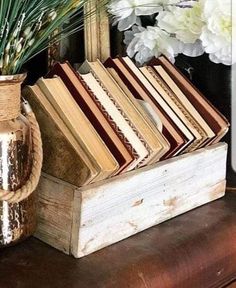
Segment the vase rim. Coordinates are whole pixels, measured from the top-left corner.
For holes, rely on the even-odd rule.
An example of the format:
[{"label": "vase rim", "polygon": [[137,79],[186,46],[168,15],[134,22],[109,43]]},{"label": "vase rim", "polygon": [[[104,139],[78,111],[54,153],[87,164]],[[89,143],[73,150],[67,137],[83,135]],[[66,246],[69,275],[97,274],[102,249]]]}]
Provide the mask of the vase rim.
[{"label": "vase rim", "polygon": [[0,82],[17,82],[15,83],[23,82],[27,76],[27,73],[19,73],[21,74],[5,75],[0,75]]}]

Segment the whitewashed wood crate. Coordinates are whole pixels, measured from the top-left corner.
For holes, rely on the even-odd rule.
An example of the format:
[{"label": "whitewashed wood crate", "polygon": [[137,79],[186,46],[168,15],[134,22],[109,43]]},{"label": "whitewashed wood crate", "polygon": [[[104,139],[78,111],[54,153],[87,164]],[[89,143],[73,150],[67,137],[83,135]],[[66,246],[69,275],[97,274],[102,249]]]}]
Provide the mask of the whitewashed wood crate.
[{"label": "whitewashed wood crate", "polygon": [[112,179],[82,188],[78,188],[56,178],[43,174],[38,189],[38,226],[35,236],[45,242],[67,254],[71,254],[77,258],[82,257],[128,237],[152,226],[160,223],[209,202],[224,196],[226,184],[226,164],[227,144],[220,143],[213,146],[199,150],[195,152],[164,161],[150,167],[146,167],[122,176],[117,176]]}]

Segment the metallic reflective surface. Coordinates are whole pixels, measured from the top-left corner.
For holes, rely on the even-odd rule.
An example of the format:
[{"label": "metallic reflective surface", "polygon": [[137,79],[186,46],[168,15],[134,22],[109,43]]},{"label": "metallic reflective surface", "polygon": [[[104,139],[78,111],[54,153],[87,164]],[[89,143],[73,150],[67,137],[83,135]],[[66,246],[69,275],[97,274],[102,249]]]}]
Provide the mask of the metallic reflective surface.
[{"label": "metallic reflective surface", "polygon": [[[15,190],[23,186],[28,178],[31,171],[32,158],[31,157],[31,135],[28,121],[22,114],[17,119],[13,119],[8,121],[0,121],[0,187],[5,190]],[[4,201],[0,201],[0,247],[11,245],[33,234],[35,223],[35,211],[34,194],[27,199],[19,203],[14,204],[10,204]],[[2,85],[4,85],[3,81],[7,82],[11,81],[18,83],[24,79],[24,75],[17,75],[12,80],[9,75],[7,80],[2,78],[6,76],[0,76],[0,90]],[[19,95],[20,98],[20,91],[18,91]]]}]

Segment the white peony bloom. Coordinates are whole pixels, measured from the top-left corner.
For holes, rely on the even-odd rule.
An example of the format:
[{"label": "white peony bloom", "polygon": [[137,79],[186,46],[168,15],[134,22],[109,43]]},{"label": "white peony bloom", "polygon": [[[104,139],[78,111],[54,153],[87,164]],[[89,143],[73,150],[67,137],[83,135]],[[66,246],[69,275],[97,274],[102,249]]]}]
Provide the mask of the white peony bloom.
[{"label": "white peony bloom", "polygon": [[[127,52],[128,56],[132,58],[135,56],[135,60],[141,64],[143,64],[149,60],[154,57],[158,57],[163,54],[174,63],[174,59],[180,51],[180,42],[176,38],[172,37],[166,32],[162,30],[158,27],[154,27],[148,26],[146,29],[142,28],[142,31],[138,33],[134,33],[134,37],[127,47]],[[126,36],[126,44],[131,36],[130,31],[125,32]]]},{"label": "white peony bloom", "polygon": [[232,59],[232,29],[231,6],[231,0],[205,0],[205,5],[203,13],[203,17],[206,23],[202,31],[200,38],[202,41],[203,46],[205,50],[209,55],[211,61],[217,63],[222,63],[226,65],[230,65],[236,62],[236,59]]},{"label": "white peony bloom", "polygon": [[[171,6],[168,11],[161,11],[156,18],[158,23],[158,26],[168,32],[175,35],[175,37],[184,43],[189,43],[194,44],[199,38],[201,34],[204,23],[201,18],[203,9],[203,0],[199,1],[182,2],[182,5],[186,8],[182,8],[177,6]],[[184,6],[191,2],[191,8]]]},{"label": "white peony bloom", "polygon": [[130,28],[134,25],[137,24],[137,25],[141,25],[140,17],[138,16],[152,15],[158,12],[163,10],[163,5],[167,5],[169,4],[176,3],[177,0],[113,0],[109,3],[108,8],[108,12],[112,15],[114,16],[114,24],[118,24],[118,30],[122,31],[126,30]]},{"label": "white peony bloom", "polygon": [[127,47],[131,42],[135,36],[133,36],[137,33],[145,31],[145,28],[141,26],[134,25],[131,30],[125,31],[124,34],[125,37],[123,42],[126,44]]},{"label": "white peony bloom", "polygon": [[205,51],[204,50],[203,45],[202,47],[202,42],[199,40],[198,40],[194,42],[196,43],[185,43],[181,42],[180,47],[181,53],[189,57],[197,57],[203,55]]}]

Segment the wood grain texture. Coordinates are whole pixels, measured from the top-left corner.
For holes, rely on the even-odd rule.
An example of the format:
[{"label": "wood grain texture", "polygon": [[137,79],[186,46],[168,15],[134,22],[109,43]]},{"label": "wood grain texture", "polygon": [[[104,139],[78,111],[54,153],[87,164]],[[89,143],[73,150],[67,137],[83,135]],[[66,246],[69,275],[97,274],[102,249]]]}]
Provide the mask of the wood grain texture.
[{"label": "wood grain texture", "polygon": [[51,176],[43,174],[40,181],[37,191],[38,198],[37,215],[37,219],[38,223],[37,228],[35,235],[37,238],[41,239],[48,244],[62,251],[67,254],[70,254],[70,246],[72,225],[73,213],[73,207],[74,193],[75,187],[69,184]]},{"label": "wood grain texture", "polygon": [[[225,192],[226,156],[226,144],[220,144],[213,147],[201,150],[173,159],[161,162],[154,166],[145,168],[138,172],[132,172],[122,177],[118,176],[112,180],[103,182],[101,185],[91,185],[77,191],[82,199],[80,215],[79,238],[77,254],[73,252],[74,257],[82,257],[104,247],[119,241],[150,227],[172,218],[206,203],[214,200],[223,196]],[[72,251],[76,251],[74,246]]]},{"label": "wood grain texture", "polygon": [[235,288],[226,285],[236,280],[236,195],[228,192],[225,197],[166,222],[148,229],[114,245],[108,247],[81,259],[75,259],[64,254],[33,238],[13,247],[0,250],[0,288],[7,288],[89,288],[224,288]]},{"label": "wood grain texture", "polygon": [[85,54],[86,59],[90,61],[95,61],[99,58],[103,63],[110,55],[110,33],[109,18],[105,7],[103,7],[104,4],[102,0],[90,0],[85,6],[85,14],[90,15],[86,17],[84,22]]},{"label": "wood grain texture", "polygon": [[[82,257],[109,245],[117,242],[141,231],[223,196],[225,192],[226,160],[227,144],[221,143],[216,145],[161,162],[155,165],[127,173],[99,183],[76,189],[76,187],[60,182],[44,174],[39,187],[39,224],[36,236],[40,239],[59,249],[72,254],[76,257]],[[68,196],[64,196],[63,201],[59,200],[62,196],[65,190]],[[62,239],[56,239],[61,230]]]}]

